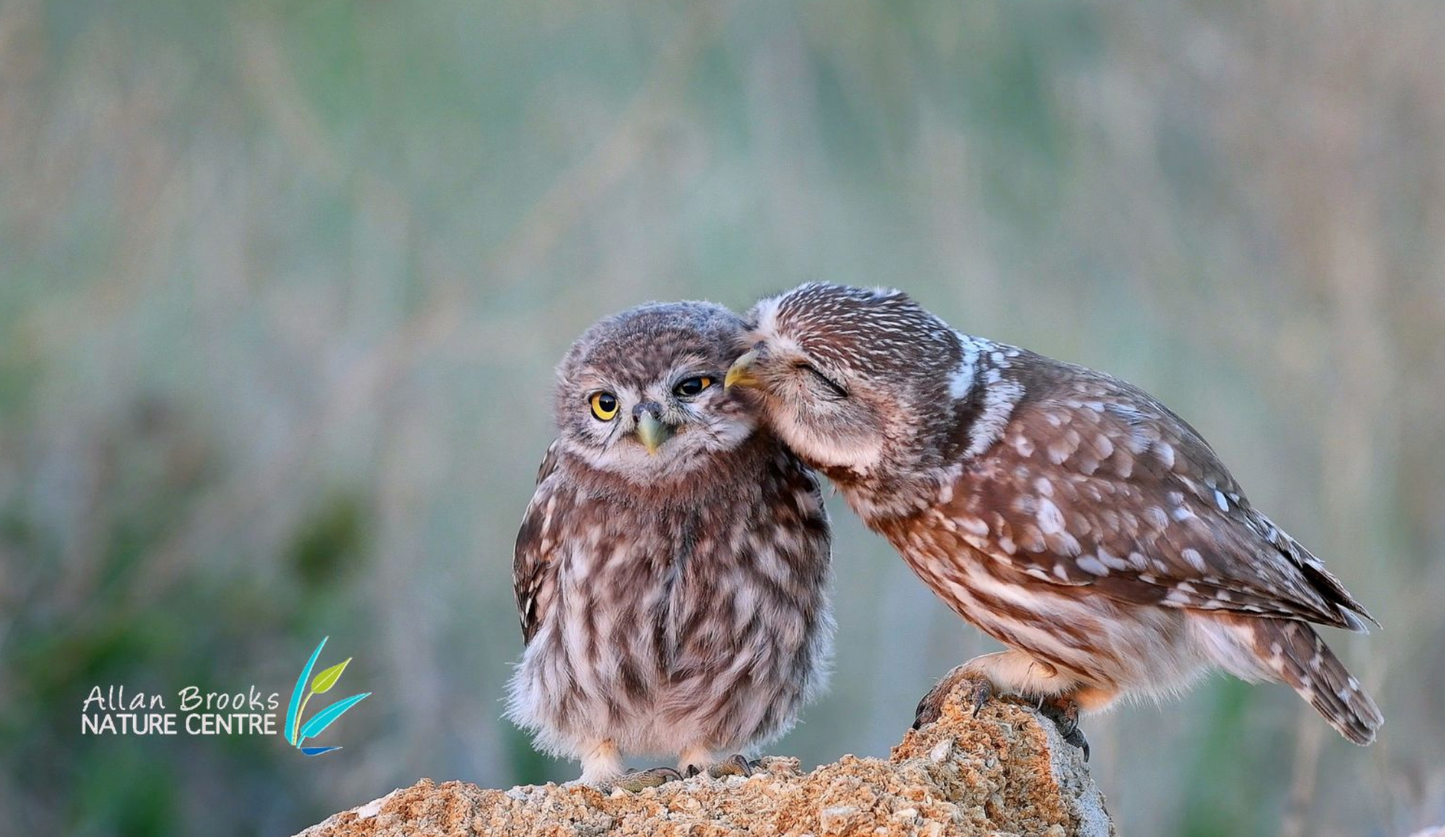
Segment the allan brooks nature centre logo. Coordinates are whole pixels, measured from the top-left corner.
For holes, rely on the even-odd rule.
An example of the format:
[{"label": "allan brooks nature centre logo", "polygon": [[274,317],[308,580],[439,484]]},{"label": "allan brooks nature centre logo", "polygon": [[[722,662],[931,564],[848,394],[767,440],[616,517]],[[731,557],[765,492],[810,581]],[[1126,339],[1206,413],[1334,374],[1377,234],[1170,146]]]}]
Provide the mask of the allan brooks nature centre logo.
[{"label": "allan brooks nature centre logo", "polygon": [[287,710],[284,728],[277,728],[280,693],[262,694],[253,684],[246,693],[203,693],[198,686],[188,686],[177,691],[179,713],[167,710],[164,695],[139,693],[127,696],[124,686],[94,686],[82,706],[82,734],[151,735],[283,735],[290,745],[311,757],[342,748],[338,746],[307,746],[305,741],[317,738],[343,714],[372,693],[359,693],[332,703],[306,720],[305,713],[312,697],[327,693],[338,683],[351,658],[311,675],[329,636],[316,647],[296,681]]}]

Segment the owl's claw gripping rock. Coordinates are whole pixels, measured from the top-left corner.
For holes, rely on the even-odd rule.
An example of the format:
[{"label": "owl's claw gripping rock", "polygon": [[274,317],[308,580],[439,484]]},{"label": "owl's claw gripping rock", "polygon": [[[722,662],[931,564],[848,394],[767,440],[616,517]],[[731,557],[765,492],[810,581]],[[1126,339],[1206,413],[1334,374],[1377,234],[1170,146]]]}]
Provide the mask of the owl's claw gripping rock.
[{"label": "owl's claw gripping rock", "polygon": [[993,687],[989,681],[980,679],[968,680],[971,688],[970,698],[972,707],[972,714],[975,718],[984,706],[993,696]]},{"label": "owl's claw gripping rock", "polygon": [[752,775],[755,767],[755,763],[750,763],[742,754],[735,754],[710,767],[707,772],[713,778],[722,778],[728,776],[737,776],[748,777]]},{"label": "owl's claw gripping rock", "polygon": [[1064,696],[1040,701],[1039,712],[1054,722],[1060,734],[1066,742],[1082,750],[1083,759],[1087,762],[1090,756],[1090,750],[1087,740],[1078,725],[1078,705]]},{"label": "owl's claw gripping rock", "polygon": [[960,666],[952,670],[936,683],[932,689],[921,699],[916,709],[913,729],[918,729],[927,724],[935,722],[941,716],[943,704],[949,694],[960,685],[966,686],[972,712],[975,717],[993,695],[992,684],[987,680],[972,674]]},{"label": "owl's claw gripping rock", "polygon": [[1075,730],[1065,737],[1065,741],[1079,748],[1082,752],[1083,761],[1088,762],[1090,758],[1090,747],[1086,738],[1080,729],[1075,728]]},{"label": "owl's claw gripping rock", "polygon": [[619,788],[632,793],[637,793],[646,788],[655,788],[672,781],[679,781],[684,778],[678,771],[667,767],[657,767],[641,771],[631,771],[616,780],[610,785],[614,788]]}]

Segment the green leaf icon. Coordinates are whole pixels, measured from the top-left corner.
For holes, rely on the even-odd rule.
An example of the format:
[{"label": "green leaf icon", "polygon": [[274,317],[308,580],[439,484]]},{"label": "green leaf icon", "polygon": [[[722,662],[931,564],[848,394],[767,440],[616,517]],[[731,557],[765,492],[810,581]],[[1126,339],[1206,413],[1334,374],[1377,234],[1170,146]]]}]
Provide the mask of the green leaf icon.
[{"label": "green leaf icon", "polygon": [[318,694],[327,692],[338,682],[340,677],[352,658],[326,669],[317,675],[311,685],[311,693]]}]

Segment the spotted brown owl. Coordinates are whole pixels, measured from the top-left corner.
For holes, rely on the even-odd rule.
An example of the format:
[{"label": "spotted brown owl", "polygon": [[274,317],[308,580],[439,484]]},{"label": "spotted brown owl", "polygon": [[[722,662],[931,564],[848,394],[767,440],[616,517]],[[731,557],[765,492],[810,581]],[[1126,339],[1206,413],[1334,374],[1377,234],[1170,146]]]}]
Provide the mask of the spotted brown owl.
[{"label": "spotted brown owl", "polygon": [[[508,714],[549,754],[581,760],[583,782],[613,781],[623,773],[622,753],[676,758],[680,771],[716,765],[721,755],[749,751],[774,740],[794,724],[802,705],[824,687],[833,627],[830,605],[830,532],[815,475],[755,418],[755,395],[721,386],[743,324],[735,314],[711,303],[648,304],[599,321],[578,339],[557,368],[555,416],[560,433],[547,452],[515,546],[514,584],[525,649],[510,686]],[[678,775],[660,767],[625,781],[651,783]],[[736,756],[724,762],[746,769],[746,761]]]},{"label": "spotted brown owl", "polygon": [[1122,696],[1176,693],[1216,665],[1248,681],[1282,681],[1291,686],[1351,742],[1368,744],[1384,720],[1374,703],[1310,625],[1363,630],[1371,617],[1320,561],[1252,505],[1210,446],[1190,425],[1144,391],[1108,375],[956,331],[899,292],[810,284],[757,303],[727,383],[759,392],[765,420],[794,451],[833,481],[869,527],[885,536],[915,572],[956,612],[1010,649],[976,658],[954,670],[919,706],[926,721],[949,686],[963,678],[975,684],[981,701],[990,689],[1062,700],[1073,709],[1100,710]]}]

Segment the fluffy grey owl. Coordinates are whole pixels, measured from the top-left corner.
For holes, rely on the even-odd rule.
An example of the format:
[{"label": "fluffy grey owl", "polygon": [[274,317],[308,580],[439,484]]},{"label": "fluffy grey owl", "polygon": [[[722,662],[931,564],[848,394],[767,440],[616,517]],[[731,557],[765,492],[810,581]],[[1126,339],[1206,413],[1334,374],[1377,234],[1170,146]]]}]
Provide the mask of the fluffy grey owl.
[{"label": "fluffy grey owl", "polygon": [[920,720],[929,720],[950,685],[966,677],[981,703],[991,689],[1062,701],[1069,709],[1099,710],[1121,696],[1173,694],[1215,665],[1247,680],[1285,681],[1353,743],[1370,743],[1383,717],[1310,623],[1363,631],[1367,612],[1313,555],[1252,506],[1212,449],[1192,427],[1148,394],[1112,376],[956,331],[899,292],[811,284],[757,303],[727,384],[756,388],[769,426],[807,462],[827,474],[869,526],[886,537],[916,573],[957,613],[1011,649],[977,658],[956,669],[920,704]]},{"label": "fluffy grey owl", "polygon": [[[582,760],[584,782],[612,781],[623,773],[622,752],[676,758],[680,770],[713,766],[721,756],[767,744],[793,726],[802,705],[823,689],[833,628],[828,596],[831,537],[816,478],[771,432],[757,425],[752,394],[725,390],[721,383],[742,328],[738,316],[709,302],[645,305],[599,321],[577,340],[557,369],[555,412],[559,433],[546,455],[516,543],[513,581],[526,649],[510,685],[509,714],[549,754]],[[676,776],[667,768],[647,772],[647,782]]]}]

